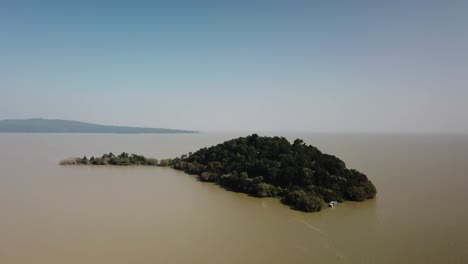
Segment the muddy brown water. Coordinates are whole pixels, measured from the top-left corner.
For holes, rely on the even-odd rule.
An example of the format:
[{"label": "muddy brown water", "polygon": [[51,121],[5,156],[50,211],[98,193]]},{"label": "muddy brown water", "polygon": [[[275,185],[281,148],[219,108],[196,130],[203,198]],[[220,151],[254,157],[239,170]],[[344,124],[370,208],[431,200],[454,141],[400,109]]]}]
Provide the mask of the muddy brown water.
[{"label": "muddy brown water", "polygon": [[260,199],[228,191],[209,183],[201,183],[193,177],[169,168],[149,167],[118,167],[58,166],[58,161],[69,156],[98,155],[109,152],[118,153],[124,151],[159,158],[174,157],[239,136],[242,134],[201,133],[182,135],[109,135],[87,134],[0,134],[0,263],[8,264],[95,263],[292,263],[468,263],[468,193],[468,135],[414,135],[326,134],[288,133],[283,135],[292,140],[298,137],[327,153],[333,154],[344,160],[348,167],[357,169],[367,174],[377,187],[378,194],[376,199],[361,203],[347,202],[318,213],[305,213],[292,210],[271,198]]}]

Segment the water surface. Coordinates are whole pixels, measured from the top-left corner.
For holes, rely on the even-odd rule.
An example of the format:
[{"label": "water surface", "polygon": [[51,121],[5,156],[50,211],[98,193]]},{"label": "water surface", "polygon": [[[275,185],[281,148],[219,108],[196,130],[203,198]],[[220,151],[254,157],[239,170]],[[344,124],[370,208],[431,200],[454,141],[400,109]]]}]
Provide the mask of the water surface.
[{"label": "water surface", "polygon": [[100,155],[107,152],[119,153],[123,151],[159,158],[174,157],[239,136],[241,134],[217,134],[204,133],[181,135],[105,135],[83,134],[0,134],[0,263],[11,264],[33,263],[37,264],[66,263],[112,264],[127,263],[468,263],[468,206],[463,204],[468,198],[468,136],[421,135],[285,134],[291,141],[298,137],[326,152],[340,157],[351,167],[366,173],[378,189],[377,199],[361,203],[347,202],[335,208],[316,213],[305,213],[292,210],[271,198],[260,199],[226,191],[213,184],[199,182],[193,177],[169,168],[147,167],[125,167],[57,166],[58,161],[66,157]]}]

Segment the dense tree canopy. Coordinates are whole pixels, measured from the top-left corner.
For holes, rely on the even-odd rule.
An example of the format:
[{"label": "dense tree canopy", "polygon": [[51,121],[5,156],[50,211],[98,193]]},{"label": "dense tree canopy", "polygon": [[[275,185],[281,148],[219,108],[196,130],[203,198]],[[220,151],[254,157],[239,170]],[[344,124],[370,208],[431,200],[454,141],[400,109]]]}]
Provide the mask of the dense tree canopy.
[{"label": "dense tree canopy", "polygon": [[137,165],[149,165],[170,167],[197,175],[201,181],[212,182],[219,184],[227,189],[248,194],[259,197],[280,197],[284,203],[298,210],[310,212],[321,210],[325,202],[346,200],[361,201],[376,197],[376,188],[364,173],[346,167],[344,162],[334,156],[323,153],[315,147],[305,144],[301,139],[296,139],[292,144],[283,137],[262,137],[254,134],[250,136],[237,138],[208,148],[204,148],[179,158],[158,160],[124,152],[117,156],[111,153],[96,157],[73,158],[61,161],[62,165],[76,164],[93,165],[114,165],[118,166]]},{"label": "dense tree canopy", "polygon": [[188,173],[198,175],[201,181],[215,182],[229,189],[250,194],[259,197],[281,197],[283,202],[298,210],[307,211],[319,211],[325,202],[334,200],[341,201],[346,200],[361,201],[375,197],[376,189],[363,173],[351,169],[347,169],[344,162],[334,156],[323,153],[315,147],[305,144],[301,139],[296,139],[292,144],[282,137],[261,137],[255,134],[250,136],[234,139],[209,148],[203,148],[194,153],[190,153],[172,161],[172,166]]},{"label": "dense tree canopy", "polygon": [[115,165],[119,166],[138,165],[154,165],[163,166],[166,164],[160,164],[157,159],[151,158],[147,158],[141,155],[134,154],[130,154],[123,152],[119,155],[114,155],[113,153],[105,154],[100,157],[92,157],[88,159],[85,155],[83,158],[71,158],[63,160],[59,163],[62,165],[74,165],[72,164],[81,165]]}]

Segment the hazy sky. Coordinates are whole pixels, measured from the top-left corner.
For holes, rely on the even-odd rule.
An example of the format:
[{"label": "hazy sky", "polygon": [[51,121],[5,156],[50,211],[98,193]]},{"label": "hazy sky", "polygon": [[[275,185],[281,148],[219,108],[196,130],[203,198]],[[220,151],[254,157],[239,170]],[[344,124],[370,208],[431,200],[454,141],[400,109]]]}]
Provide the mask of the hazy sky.
[{"label": "hazy sky", "polygon": [[331,1],[163,1],[59,1],[12,1],[0,1],[0,119],[37,117],[70,119],[108,124],[180,128],[203,130],[287,130],[349,132],[435,132],[468,133],[468,1]]}]

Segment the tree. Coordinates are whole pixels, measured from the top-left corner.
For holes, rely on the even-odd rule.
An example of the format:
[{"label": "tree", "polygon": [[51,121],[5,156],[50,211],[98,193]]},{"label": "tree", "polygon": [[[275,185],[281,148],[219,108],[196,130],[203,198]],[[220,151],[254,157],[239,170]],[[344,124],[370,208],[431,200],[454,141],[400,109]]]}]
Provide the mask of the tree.
[{"label": "tree", "polygon": [[158,160],[154,158],[148,158],[147,161],[147,165],[158,165]]},{"label": "tree", "polygon": [[232,190],[247,193],[260,197],[274,196],[278,195],[282,197],[284,202],[299,210],[308,211],[316,211],[321,209],[325,201],[337,200],[342,201],[346,199],[360,201],[375,197],[376,191],[375,187],[363,173],[347,168],[344,162],[335,156],[322,153],[318,148],[305,144],[303,140],[297,139],[291,144],[283,137],[264,137],[254,134],[250,136],[237,138],[208,148],[203,148],[195,152],[184,155],[172,164],[174,168],[183,170],[191,174],[199,175],[201,180],[215,182]]},{"label": "tree", "polygon": [[314,212],[319,211],[322,209],[323,205],[323,200],[320,198],[316,196],[310,195],[307,195],[300,197],[298,201],[296,202],[295,207],[296,209],[301,210],[307,212]]},{"label": "tree", "polygon": [[[349,200],[359,201],[374,198],[377,192],[376,188],[366,175],[356,170],[348,169],[343,161],[332,155],[325,154],[315,147],[304,143],[301,139],[295,139],[292,145],[285,137],[262,137],[254,133],[253,135],[230,140],[220,144],[183,155],[179,158],[158,160],[150,159],[140,155],[123,152],[117,156],[111,153],[105,154],[100,158],[92,157],[90,161],[85,157],[77,159],[76,163],[99,165],[103,164],[120,165],[156,165],[164,167],[171,167],[192,174],[198,175],[200,181],[214,182],[231,190],[241,192],[260,197],[280,196],[283,202],[298,210],[307,211],[319,211],[325,202]],[[64,161],[60,164],[70,164],[72,161]]]},{"label": "tree", "polygon": [[199,178],[201,181],[208,182],[212,181],[211,178],[212,173],[208,172],[205,172],[201,173],[201,174]]},{"label": "tree", "polygon": [[270,184],[262,182],[261,182],[257,184],[256,183],[253,194],[258,197],[273,197],[278,195],[278,192],[276,187]]},{"label": "tree", "polygon": [[167,167],[172,165],[172,160],[170,159],[164,159],[159,161],[159,166],[163,167]]}]

